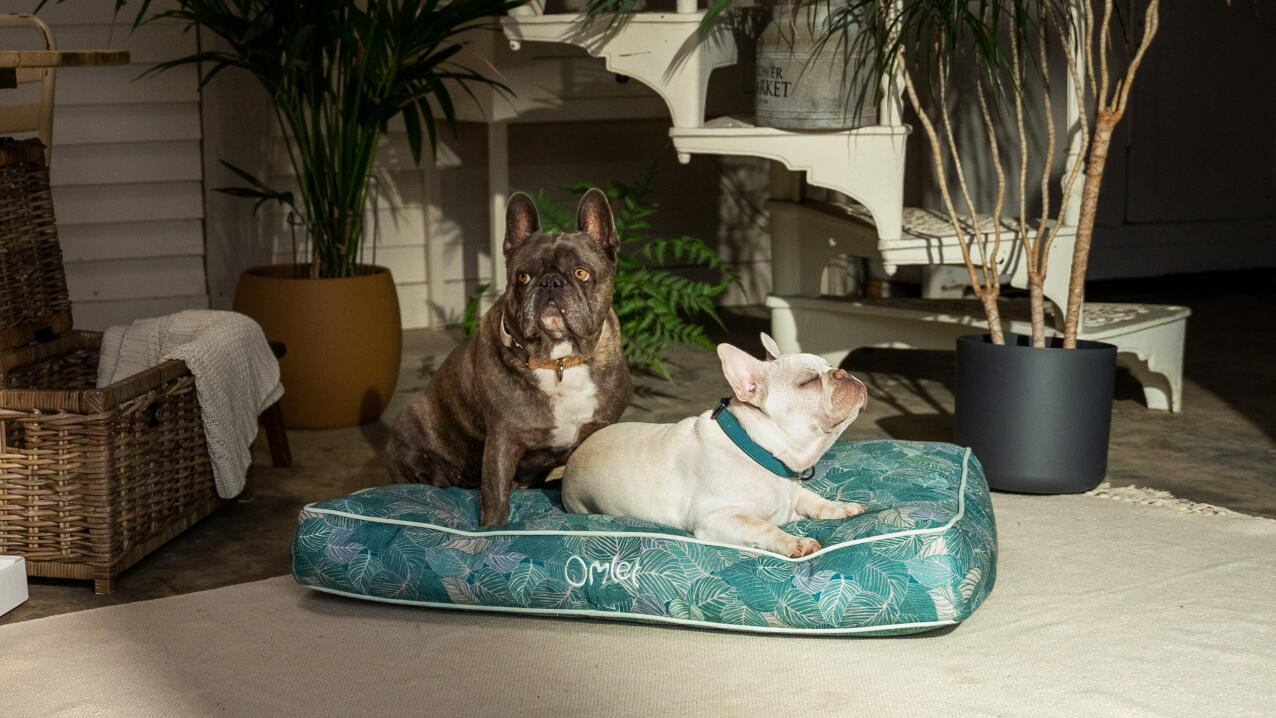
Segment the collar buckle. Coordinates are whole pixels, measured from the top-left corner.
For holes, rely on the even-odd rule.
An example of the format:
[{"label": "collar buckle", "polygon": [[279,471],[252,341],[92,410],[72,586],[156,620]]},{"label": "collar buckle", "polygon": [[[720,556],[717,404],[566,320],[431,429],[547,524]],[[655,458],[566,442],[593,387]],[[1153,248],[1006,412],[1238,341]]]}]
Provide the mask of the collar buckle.
[{"label": "collar buckle", "polygon": [[557,361],[557,366],[556,371],[557,379],[560,383],[562,381],[564,374],[565,366],[565,362],[566,358],[559,358]]},{"label": "collar buckle", "polygon": [[716,420],[719,414],[729,405],[731,398],[729,397],[723,397],[712,412],[710,418]]}]

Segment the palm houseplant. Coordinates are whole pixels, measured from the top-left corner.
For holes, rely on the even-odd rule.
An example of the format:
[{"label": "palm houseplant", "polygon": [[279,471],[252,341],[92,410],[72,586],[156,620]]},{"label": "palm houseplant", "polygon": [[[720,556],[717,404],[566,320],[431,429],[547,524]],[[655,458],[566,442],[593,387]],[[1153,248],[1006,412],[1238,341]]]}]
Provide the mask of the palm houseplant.
[{"label": "palm houseplant", "polygon": [[150,0],[139,0],[134,25],[160,20],[181,20],[220,38],[223,46],[162,62],[151,73],[193,63],[202,66],[201,86],[229,68],[246,72],[265,90],[280,129],[296,188],[278,188],[227,163],[244,185],[219,190],[255,201],[255,208],[272,201],[284,204],[309,258],[291,263],[251,268],[241,273],[233,307],[259,321],[269,338],[286,344],[281,370],[286,391],[282,406],[288,426],[315,428],[345,426],[376,420],[394,391],[400,359],[401,333],[397,294],[389,269],[363,262],[368,237],[365,216],[374,161],[380,141],[392,120],[401,119],[414,161],[419,162],[424,143],[436,143],[436,116],[454,123],[453,93],[476,83],[504,88],[497,80],[457,60],[464,43],[458,36],[521,4],[519,0],[174,0],[153,11]]}]

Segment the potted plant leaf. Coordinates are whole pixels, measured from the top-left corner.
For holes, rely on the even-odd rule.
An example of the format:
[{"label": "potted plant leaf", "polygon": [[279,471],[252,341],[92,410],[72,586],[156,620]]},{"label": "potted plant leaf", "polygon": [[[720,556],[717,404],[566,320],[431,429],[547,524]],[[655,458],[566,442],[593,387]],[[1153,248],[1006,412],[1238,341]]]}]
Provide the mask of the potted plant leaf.
[{"label": "potted plant leaf", "polygon": [[[363,263],[365,205],[377,147],[391,120],[402,118],[414,161],[419,162],[424,138],[434,147],[438,114],[450,124],[456,120],[450,88],[486,83],[505,90],[499,82],[457,61],[462,44],[456,37],[523,3],[513,0],[175,0],[152,12],[150,0],[139,0],[133,26],[161,19],[180,20],[200,27],[225,41],[225,49],[206,50],[158,64],[151,72],[196,63],[203,65],[202,84],[229,67],[248,72],[269,95],[296,182],[296,191],[278,189],[240,169],[227,165],[246,184],[221,191],[262,202],[284,203],[309,248],[308,262],[249,268],[240,277],[233,308],[257,319],[269,337],[288,346],[280,367],[287,392],[281,404],[288,426],[316,428],[354,425],[377,419],[394,390],[401,353],[400,317],[395,285],[387,268]],[[126,2],[116,0],[117,13]]]}]

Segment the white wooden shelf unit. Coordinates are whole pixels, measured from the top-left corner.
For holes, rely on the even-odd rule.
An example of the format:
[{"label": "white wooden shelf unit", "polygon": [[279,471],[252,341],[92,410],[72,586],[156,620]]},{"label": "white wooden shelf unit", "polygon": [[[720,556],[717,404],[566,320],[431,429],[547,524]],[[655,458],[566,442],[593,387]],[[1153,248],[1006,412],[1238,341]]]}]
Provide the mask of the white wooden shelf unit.
[{"label": "white wooden shelf unit", "polygon": [[[687,163],[692,154],[738,155],[768,158],[795,172],[804,171],[806,182],[849,195],[860,208],[802,202],[799,183],[773,175],[773,198],[767,205],[771,219],[773,293],[768,299],[776,341],[784,352],[813,351],[840,360],[859,346],[952,347],[953,337],[976,326],[967,308],[957,312],[920,311],[896,299],[869,304],[820,298],[821,275],[831,259],[842,254],[880,260],[890,273],[901,265],[961,265],[960,239],[945,218],[927,210],[902,206],[907,138],[912,129],[902,121],[899,91],[889,92],[879,111],[879,125],[842,131],[802,132],[755,126],[740,118],[704,118],[705,99],[712,70],[737,62],[737,51],[730,33],[714,33],[701,42],[696,33],[703,15],[693,0],[678,0],[678,13],[638,13],[608,29],[606,22],[586,23],[578,13],[541,15],[534,5],[501,20],[512,50],[527,41],[569,43],[605,60],[609,70],[634,77],[657,93],[667,103],[673,124],[669,132],[680,161]],[[1100,314],[1087,307],[1081,319],[1081,337],[1114,343],[1144,385],[1149,408],[1179,410],[1184,327],[1189,311],[1183,307],[1140,306],[1126,321],[1086,328]],[[1079,183],[1071,196],[1051,252],[1044,295],[1061,308],[1065,304],[1068,273],[1079,209]],[[1027,288],[1027,272],[1016,230],[1006,226],[996,263],[1013,287]],[[1068,126],[1076,123],[1079,112],[1068,78]],[[1075,137],[1066,160],[1069,167],[1083,159],[1079,138]],[[990,220],[980,226],[985,239],[991,232]],[[908,342],[891,339],[893,333],[912,337]],[[1026,328],[1011,322],[1007,329],[1016,333]],[[864,331],[890,321],[890,328]]]}]

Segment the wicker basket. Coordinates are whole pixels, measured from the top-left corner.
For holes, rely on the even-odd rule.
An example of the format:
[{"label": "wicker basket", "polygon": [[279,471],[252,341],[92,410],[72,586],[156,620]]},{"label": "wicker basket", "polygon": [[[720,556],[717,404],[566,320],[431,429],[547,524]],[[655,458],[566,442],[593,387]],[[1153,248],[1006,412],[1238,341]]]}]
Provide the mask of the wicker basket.
[{"label": "wicker basket", "polygon": [[224,503],[216,494],[193,378],[183,362],[169,361],[104,388],[94,389],[101,334],[71,329],[71,314],[48,183],[39,141],[0,140],[0,554],[24,555],[30,576],[92,579],[97,593],[109,593],[116,575]]}]

